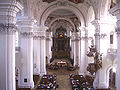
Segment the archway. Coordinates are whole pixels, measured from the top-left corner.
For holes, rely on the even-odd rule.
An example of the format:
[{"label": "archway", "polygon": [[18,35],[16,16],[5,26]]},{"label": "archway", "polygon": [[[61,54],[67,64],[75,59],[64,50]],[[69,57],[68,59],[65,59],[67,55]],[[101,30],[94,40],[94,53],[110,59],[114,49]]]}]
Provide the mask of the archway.
[{"label": "archway", "polygon": [[[71,3],[68,1],[67,2],[61,1],[57,2],[59,1],[55,1],[55,2],[50,3],[50,5],[44,10],[42,16],[41,14],[39,25],[46,25],[46,21],[50,15],[51,14],[56,11],[61,11],[61,10],[65,11],[63,10],[67,11],[72,12],[77,18],[81,27],[84,26],[85,26],[85,21],[83,16],[81,12],[76,6],[75,4]],[[69,36],[71,37],[71,33],[75,30],[77,30],[75,32],[77,32],[78,29],[77,29],[78,27],[73,24],[75,23],[70,23],[72,22],[68,19],[64,18],[60,18],[58,19],[52,21],[54,22],[50,22],[52,23],[47,26],[49,26],[49,30],[47,31],[52,31],[50,27],[51,25],[52,25],[52,30],[53,29],[56,29],[60,27],[60,25],[57,25],[55,28],[55,23],[53,26],[52,24],[55,22],[58,20],[65,20],[71,24],[72,28],[73,29],[70,28],[67,29],[71,30],[70,29],[72,30],[69,32]],[[60,4],[62,3],[66,4],[64,5]],[[66,25],[61,25],[64,26]],[[53,34],[56,32],[52,33]]]},{"label": "archway", "polygon": [[115,65],[110,65],[107,69],[106,73],[107,81],[106,82],[108,87],[112,88],[114,90],[116,87],[116,65],[114,64]]},{"label": "archway", "polygon": [[[63,2],[61,1],[62,2],[58,1],[60,2],[56,1],[54,2],[53,2],[44,10],[42,15],[40,16],[40,20],[39,25],[44,25],[47,18],[52,12],[57,10],[62,9],[67,10],[73,12],[78,18],[80,22],[81,20],[81,26],[85,26],[85,20],[83,15],[80,10],[76,7],[76,4],[72,3],[68,2],[70,1],[64,3],[64,0]],[[60,3],[63,3],[67,5],[63,5]],[[58,3],[58,4],[57,5],[57,3]]]}]

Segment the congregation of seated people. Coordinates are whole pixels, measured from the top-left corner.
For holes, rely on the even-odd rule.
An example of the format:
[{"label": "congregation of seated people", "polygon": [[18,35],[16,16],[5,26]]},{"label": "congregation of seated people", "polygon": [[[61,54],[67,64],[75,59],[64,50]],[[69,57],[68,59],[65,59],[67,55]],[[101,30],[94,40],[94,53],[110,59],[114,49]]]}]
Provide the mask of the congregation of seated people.
[{"label": "congregation of seated people", "polygon": [[57,87],[58,89],[58,85],[56,81],[57,77],[56,75],[43,75],[38,85],[37,84],[37,89],[40,90],[38,89],[42,90],[40,89],[45,90],[43,89],[47,90],[45,89],[50,90],[56,90]]},{"label": "congregation of seated people", "polygon": [[72,87],[73,90],[93,90],[93,85],[92,85],[94,80],[92,79],[94,78],[86,76],[80,75],[70,74],[70,80]]}]

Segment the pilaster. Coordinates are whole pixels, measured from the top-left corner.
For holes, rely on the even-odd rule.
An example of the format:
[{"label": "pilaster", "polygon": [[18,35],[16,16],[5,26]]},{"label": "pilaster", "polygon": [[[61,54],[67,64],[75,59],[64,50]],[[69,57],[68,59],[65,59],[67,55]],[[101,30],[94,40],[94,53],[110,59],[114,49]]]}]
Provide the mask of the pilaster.
[{"label": "pilaster", "polygon": [[21,61],[20,65],[21,63],[20,72],[21,70],[20,75],[20,80],[18,80],[18,87],[21,88],[32,88],[34,87],[33,76],[33,28],[34,20],[32,19],[25,18],[23,19],[18,19],[18,22],[17,22],[19,30],[20,30],[20,45],[22,57],[21,56]]},{"label": "pilaster", "polygon": [[[92,23],[95,27],[95,35],[94,33],[95,39],[95,47],[98,53],[99,51],[100,53],[100,21],[99,20],[95,20],[93,21],[92,22]],[[99,78],[100,72],[98,71],[100,71],[99,69],[96,73],[95,79],[93,85],[93,86],[95,89],[99,88]]]},{"label": "pilaster", "polygon": [[80,58],[79,65],[80,65],[79,72],[80,75],[84,75],[86,72],[86,62],[85,64],[86,60],[86,50],[87,52],[86,47],[86,40],[87,40],[85,27],[82,27],[80,30],[80,52],[81,50],[80,54]]},{"label": "pilaster", "polygon": [[49,29],[45,26],[40,26],[40,30],[39,28],[40,34],[40,74],[41,76],[45,74],[46,74],[46,30]]},{"label": "pilaster", "polygon": [[0,43],[0,50],[2,53],[0,55],[0,82],[1,90],[16,90],[15,75],[15,33],[17,29],[15,23],[16,25],[16,14],[20,9],[21,11],[22,7],[19,3],[15,2],[10,3],[8,2],[4,2],[3,0],[3,3],[0,3],[0,41],[3,43]]},{"label": "pilaster", "polygon": [[52,54],[51,50],[52,44],[52,39],[51,32],[47,31],[46,34],[46,62],[47,60],[46,64],[50,63],[50,59],[52,58]]},{"label": "pilaster", "polygon": [[76,32],[73,32],[72,34],[71,45],[72,49],[71,47],[72,51],[71,52],[71,57],[74,61],[74,65],[73,63],[74,67],[77,63],[76,58]]},{"label": "pilaster", "polygon": [[110,13],[114,16],[116,16],[117,20],[116,25],[117,23],[116,33],[117,31],[117,65],[116,78],[116,90],[120,90],[120,84],[119,86],[120,82],[120,1],[118,0],[117,0],[118,2],[116,6],[109,10]]},{"label": "pilaster", "polygon": [[34,30],[33,43],[33,65],[34,63],[33,68],[33,74],[36,75],[40,75],[40,37],[39,26],[34,26]]},{"label": "pilaster", "polygon": [[100,52],[100,21],[99,20],[96,20],[92,21],[92,23],[95,27],[95,35],[94,33],[95,39],[95,46],[98,52]]},{"label": "pilaster", "polygon": [[116,79],[116,90],[119,90],[120,88],[120,84],[119,86],[120,80],[120,28],[117,28],[116,33],[117,31],[117,66]]}]

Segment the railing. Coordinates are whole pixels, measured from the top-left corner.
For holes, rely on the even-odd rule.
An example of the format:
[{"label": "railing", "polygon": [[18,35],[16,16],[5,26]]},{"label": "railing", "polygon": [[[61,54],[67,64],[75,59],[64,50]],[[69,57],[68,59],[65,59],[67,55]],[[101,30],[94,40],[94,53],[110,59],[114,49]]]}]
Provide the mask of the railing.
[{"label": "railing", "polygon": [[117,55],[117,49],[110,48],[106,51],[108,52],[108,56],[109,60],[113,61],[112,62],[116,59]]},{"label": "railing", "polygon": [[109,53],[107,54],[115,54],[116,56],[117,52],[117,49],[112,48],[108,48],[107,52]]}]

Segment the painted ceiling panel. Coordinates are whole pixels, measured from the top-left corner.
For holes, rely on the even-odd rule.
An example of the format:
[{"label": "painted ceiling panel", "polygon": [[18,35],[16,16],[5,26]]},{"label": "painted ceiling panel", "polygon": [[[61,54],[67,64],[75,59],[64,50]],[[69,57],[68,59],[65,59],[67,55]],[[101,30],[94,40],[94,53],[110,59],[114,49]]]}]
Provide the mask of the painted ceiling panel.
[{"label": "painted ceiling panel", "polygon": [[[70,1],[77,4],[78,3],[83,3],[85,1],[83,0],[68,0]],[[50,3],[54,1],[57,1],[55,0],[43,0],[43,2],[47,2]]]}]

